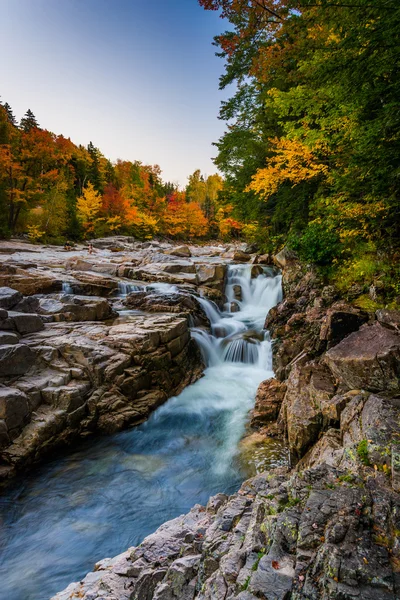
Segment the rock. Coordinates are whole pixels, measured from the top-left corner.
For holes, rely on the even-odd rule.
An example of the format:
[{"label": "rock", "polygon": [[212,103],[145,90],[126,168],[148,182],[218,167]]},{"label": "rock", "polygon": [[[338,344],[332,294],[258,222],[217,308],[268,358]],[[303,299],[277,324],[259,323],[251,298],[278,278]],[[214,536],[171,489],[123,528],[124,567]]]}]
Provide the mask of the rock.
[{"label": "rock", "polygon": [[20,428],[29,414],[29,406],[27,396],[17,389],[6,387],[0,387],[0,419],[4,420],[8,431]]},{"label": "rock", "polygon": [[254,265],[251,269],[251,278],[256,278],[260,275],[263,274],[263,269],[262,267],[258,265]]},{"label": "rock", "polygon": [[14,289],[7,287],[0,287],[0,308],[5,309],[9,309],[13,307],[22,300],[23,296],[20,292]]},{"label": "rock", "polygon": [[328,402],[335,394],[335,386],[331,374],[327,368],[322,365],[311,363],[303,364],[299,363],[293,366],[287,381],[287,390],[283,402],[280,414],[280,419],[284,424],[288,437],[289,449],[295,458],[301,458],[309,448],[317,439],[323,425],[323,417],[321,405]]},{"label": "rock", "polygon": [[73,273],[76,280],[77,280],[80,292],[85,294],[103,296],[108,295],[118,288],[118,281],[112,277],[105,274],[98,274],[90,272],[78,271]]},{"label": "rock", "polygon": [[10,331],[0,331],[0,346],[2,345],[6,345],[17,344],[19,341],[19,335]]},{"label": "rock", "polygon": [[173,248],[166,250],[165,249],[165,253],[171,255],[181,257],[188,257],[188,258],[192,256],[191,252],[188,246],[184,245],[180,246],[174,247]]},{"label": "rock", "polygon": [[226,273],[226,265],[217,264],[196,264],[196,270],[198,281],[200,285],[205,285],[211,287],[215,287],[221,291],[223,291]]},{"label": "rock", "polygon": [[35,363],[36,357],[34,353],[29,347],[24,344],[17,344],[13,345],[9,344],[0,346],[0,377],[6,377],[18,375],[22,375],[28,371],[32,366]]},{"label": "rock", "polygon": [[13,321],[16,330],[19,334],[24,335],[40,331],[44,329],[44,324],[40,316],[38,315],[27,313],[27,314],[10,311],[9,314],[9,318]]},{"label": "rock", "polygon": [[362,325],[368,321],[368,314],[364,312],[345,305],[334,307],[327,310],[325,318],[320,331],[320,339],[328,342],[328,348],[334,346],[351,333],[358,330]]},{"label": "rock", "polygon": [[273,262],[277,267],[281,269],[285,269],[288,265],[296,260],[296,254],[285,246],[279,253],[273,256]]},{"label": "rock", "polygon": [[276,421],[286,392],[286,384],[278,381],[274,378],[261,382],[258,388],[255,401],[255,406],[253,410],[250,425],[251,427],[256,428],[262,427],[272,421]]},{"label": "rock", "polygon": [[28,296],[24,298],[13,307],[14,311],[22,313],[30,313],[37,314],[39,307],[39,298],[32,296]]},{"label": "rock", "polygon": [[127,236],[111,236],[104,238],[97,238],[90,240],[94,248],[103,249],[107,249],[113,251],[120,251],[126,249],[130,249],[135,242],[135,238]]},{"label": "rock", "polygon": [[195,296],[181,291],[174,293],[164,294],[156,290],[148,292],[139,291],[129,294],[123,302],[127,307],[153,313],[159,312],[185,314],[192,317],[196,325],[210,326],[209,321],[202,307],[197,300]]},{"label": "rock", "polygon": [[364,389],[372,391],[399,391],[400,361],[400,335],[378,323],[370,326],[364,326],[358,331],[351,334],[327,352],[323,361],[328,365],[334,375],[345,383],[349,389]]},{"label": "rock", "polygon": [[272,258],[270,254],[263,254],[257,256],[257,264],[266,265],[270,265],[274,264]]},{"label": "rock", "polygon": [[335,467],[339,467],[343,459],[344,451],[341,441],[341,435],[339,430],[331,428],[327,431],[306,454],[299,462],[296,466],[296,470],[300,472],[301,470],[324,464]]},{"label": "rock", "polygon": [[69,295],[62,294],[40,299],[40,306],[39,310],[40,314],[45,315],[52,316],[54,321],[100,321],[118,316],[113,310],[111,305],[106,299],[93,297],[88,298],[83,296]]},{"label": "rock", "polygon": [[376,317],[380,324],[391,329],[399,331],[400,329],[400,310],[392,310],[382,309],[376,311]]},{"label": "rock", "polygon": [[[11,285],[13,289],[18,291],[23,295],[28,296],[43,293],[47,293],[61,289],[61,283],[51,274],[42,272],[37,269],[28,270],[18,269],[14,270],[19,271],[14,274],[2,274],[1,270],[4,266],[3,264],[0,268],[0,286]],[[18,300],[18,301],[22,299],[21,295]]]}]

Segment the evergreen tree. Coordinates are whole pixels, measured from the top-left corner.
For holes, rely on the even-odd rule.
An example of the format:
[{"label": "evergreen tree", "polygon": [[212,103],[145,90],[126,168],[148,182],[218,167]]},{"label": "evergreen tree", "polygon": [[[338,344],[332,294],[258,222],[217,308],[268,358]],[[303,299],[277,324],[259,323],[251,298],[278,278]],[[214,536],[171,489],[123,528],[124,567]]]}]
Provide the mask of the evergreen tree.
[{"label": "evergreen tree", "polygon": [[29,132],[31,129],[35,128],[39,128],[39,125],[34,114],[33,113],[29,108],[21,120],[20,124],[20,128],[25,132]]},{"label": "evergreen tree", "polygon": [[10,124],[16,127],[17,126],[17,122],[15,117],[13,113],[10,105],[6,102],[3,106],[7,114],[7,117]]}]

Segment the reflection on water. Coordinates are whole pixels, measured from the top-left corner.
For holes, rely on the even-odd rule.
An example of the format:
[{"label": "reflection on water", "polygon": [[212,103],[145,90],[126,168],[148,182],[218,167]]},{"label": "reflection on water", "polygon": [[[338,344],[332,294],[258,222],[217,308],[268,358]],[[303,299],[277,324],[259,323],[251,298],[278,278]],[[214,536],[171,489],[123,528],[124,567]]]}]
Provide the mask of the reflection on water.
[{"label": "reflection on water", "polygon": [[[43,466],[19,481],[0,501],[0,522],[2,526],[0,570],[2,598],[9,600],[46,600],[69,583],[82,577],[101,558],[113,556],[138,543],[165,521],[187,511],[196,503],[206,503],[210,495],[219,492],[234,492],[247,475],[245,463],[238,455],[238,446],[244,432],[248,412],[253,405],[256,389],[261,381],[272,376],[270,344],[267,339],[259,343],[259,357],[250,364],[239,362],[224,362],[220,354],[201,379],[161,407],[143,425],[107,438],[91,440],[69,456]],[[276,466],[285,461],[284,453],[274,451],[263,457],[265,467]],[[231,317],[220,315],[225,320]]]}]

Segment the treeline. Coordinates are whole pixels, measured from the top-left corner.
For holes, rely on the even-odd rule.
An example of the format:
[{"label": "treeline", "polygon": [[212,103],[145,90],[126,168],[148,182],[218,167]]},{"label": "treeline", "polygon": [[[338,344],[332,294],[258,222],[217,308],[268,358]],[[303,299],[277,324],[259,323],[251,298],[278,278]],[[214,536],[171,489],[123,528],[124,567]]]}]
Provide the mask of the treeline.
[{"label": "treeline", "polygon": [[186,191],[180,191],[176,185],[162,180],[160,167],[156,165],[145,165],[138,161],[133,162],[120,160],[113,164],[91,142],[87,147],[75,145],[71,140],[41,128],[30,109],[18,124],[8,103],[0,104],[0,237],[8,237],[13,234],[26,233],[31,240],[57,243],[115,234],[132,235],[140,239],[149,239],[157,235],[180,239],[220,237],[227,238],[246,234],[246,227],[231,217],[232,207],[221,194],[224,180],[217,174],[204,177],[198,169],[189,177]]},{"label": "treeline", "polygon": [[[234,207],[234,215],[239,220],[254,224],[260,239],[266,239],[271,247],[287,243],[306,259],[325,266],[335,261],[365,260],[382,252],[398,261],[400,224],[400,6],[397,0],[213,0],[198,0],[206,10],[218,10],[230,22],[230,30],[214,38],[219,54],[225,61],[225,72],[220,81],[221,88],[235,83],[237,92],[222,105],[220,117],[229,124],[226,132],[216,144],[218,152],[215,162],[226,178],[224,194]],[[379,270],[377,265],[361,265],[359,269]]]}]

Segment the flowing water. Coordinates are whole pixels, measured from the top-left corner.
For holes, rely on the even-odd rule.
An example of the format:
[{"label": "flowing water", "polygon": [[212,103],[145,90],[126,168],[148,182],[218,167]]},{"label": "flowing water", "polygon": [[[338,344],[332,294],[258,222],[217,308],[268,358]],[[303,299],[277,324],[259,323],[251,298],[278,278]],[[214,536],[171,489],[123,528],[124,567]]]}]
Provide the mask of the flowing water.
[{"label": "flowing water", "polygon": [[[250,266],[230,267],[227,285],[227,310],[222,312],[208,300],[200,300],[212,323],[212,334],[200,329],[193,329],[193,335],[200,345],[208,368],[201,379],[155,411],[147,422],[136,428],[105,438],[91,440],[81,445],[73,454],[42,466],[31,475],[20,479],[0,500],[0,596],[8,600],[45,600],[93,568],[94,562],[107,556],[113,556],[138,543],[165,521],[188,511],[196,502],[205,503],[210,495],[219,492],[233,493],[247,475],[237,450],[244,432],[248,412],[253,406],[256,389],[261,381],[272,376],[271,345],[262,327],[267,311],[280,300],[281,290],[280,278],[267,271],[252,280]],[[285,461],[284,453],[275,448],[263,463],[263,468],[280,465]]]}]

